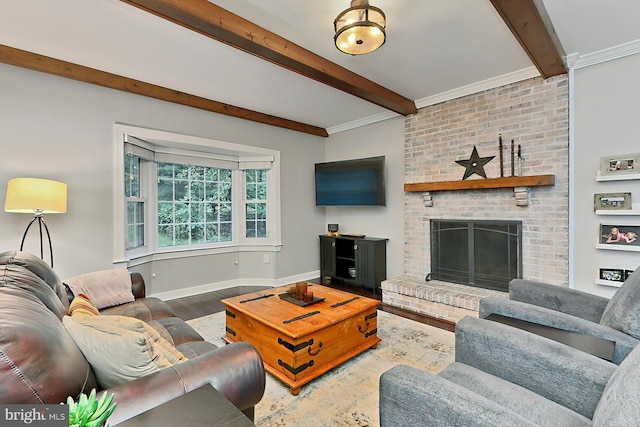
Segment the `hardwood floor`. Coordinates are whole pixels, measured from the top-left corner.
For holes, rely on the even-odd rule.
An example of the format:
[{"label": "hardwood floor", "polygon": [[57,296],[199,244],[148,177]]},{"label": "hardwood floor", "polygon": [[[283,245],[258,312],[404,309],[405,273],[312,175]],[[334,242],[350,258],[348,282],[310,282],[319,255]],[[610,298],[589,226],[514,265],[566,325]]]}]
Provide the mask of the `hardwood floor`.
[{"label": "hardwood floor", "polygon": [[[224,305],[220,302],[222,299],[229,298],[253,292],[256,292],[272,288],[269,286],[240,286],[235,287],[167,301],[167,304],[173,309],[177,316],[184,320],[188,320],[219,312],[224,310]],[[383,303],[380,310],[449,331],[454,331],[455,324],[451,322],[445,321],[395,307]],[[331,283],[330,287],[355,294],[381,300],[381,293],[374,295],[371,290],[335,283]],[[314,283],[320,283],[318,279],[308,281]]]}]

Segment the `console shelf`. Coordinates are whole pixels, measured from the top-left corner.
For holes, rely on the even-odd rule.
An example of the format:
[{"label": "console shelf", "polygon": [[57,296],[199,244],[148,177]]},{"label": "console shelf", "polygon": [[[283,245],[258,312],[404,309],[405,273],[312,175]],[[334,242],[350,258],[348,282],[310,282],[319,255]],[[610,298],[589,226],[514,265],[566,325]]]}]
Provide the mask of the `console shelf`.
[{"label": "console shelf", "polygon": [[453,191],[483,189],[505,188],[526,187],[549,186],[555,185],[555,175],[552,174],[548,175],[520,176],[497,178],[481,179],[454,181],[431,182],[417,183],[408,183],[404,184],[404,192],[423,192],[446,191]]},{"label": "console shelf", "polygon": [[320,235],[321,277],[328,277],[340,283],[364,287],[373,290],[374,296],[381,285],[382,280],[386,280],[386,243],[388,239],[384,238],[337,236]]}]

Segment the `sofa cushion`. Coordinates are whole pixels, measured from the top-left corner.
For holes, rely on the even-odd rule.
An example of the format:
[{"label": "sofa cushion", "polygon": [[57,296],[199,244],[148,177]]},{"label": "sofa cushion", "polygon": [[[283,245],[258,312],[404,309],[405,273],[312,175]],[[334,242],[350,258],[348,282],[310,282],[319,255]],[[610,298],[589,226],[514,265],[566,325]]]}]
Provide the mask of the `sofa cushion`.
[{"label": "sofa cushion", "polygon": [[65,316],[63,320],[64,325],[94,370],[99,385],[104,388],[110,387],[128,382],[187,360],[183,355],[164,339],[152,328],[144,322],[138,319],[121,316],[99,316],[80,318]]},{"label": "sofa cushion", "polygon": [[86,386],[88,390],[96,386],[96,381],[89,365],[82,353],[66,331],[56,314],[52,312],[33,294],[22,289],[14,289],[3,286],[4,281],[0,281],[0,401],[4,404],[57,404],[65,400],[70,395],[76,396]]},{"label": "sofa cushion", "polygon": [[118,268],[93,272],[84,274],[65,280],[65,284],[71,289],[74,295],[82,293],[89,297],[99,309],[112,306],[123,304],[134,301],[134,297],[131,289],[132,285],[130,273],[126,268]]},{"label": "sofa cushion", "polygon": [[616,370],[608,382],[602,395],[593,417],[593,426],[626,426],[637,425],[640,418],[640,346],[633,351],[627,357]]},{"label": "sofa cushion", "polygon": [[100,313],[94,303],[85,295],[81,293],[73,299],[70,305],[69,310],[69,315],[73,317],[90,317],[99,315]]},{"label": "sofa cushion", "polygon": [[640,340],[640,266],[629,276],[620,289],[616,292],[607,305],[600,320],[600,324],[620,331],[632,336]]},{"label": "sofa cushion", "polygon": [[[41,279],[46,285],[52,289],[57,296],[59,301],[56,301],[55,304],[61,304],[65,310],[59,317],[63,316],[68,308],[69,301],[64,298],[66,291],[61,281],[51,266],[38,257],[28,252],[14,250],[4,252],[0,254],[0,265],[5,265],[10,269],[14,269],[18,271],[24,270],[29,272]],[[51,310],[58,314],[56,310],[51,307],[50,301],[41,299]],[[29,279],[25,280],[17,279],[21,284],[28,286],[30,285]]]}]

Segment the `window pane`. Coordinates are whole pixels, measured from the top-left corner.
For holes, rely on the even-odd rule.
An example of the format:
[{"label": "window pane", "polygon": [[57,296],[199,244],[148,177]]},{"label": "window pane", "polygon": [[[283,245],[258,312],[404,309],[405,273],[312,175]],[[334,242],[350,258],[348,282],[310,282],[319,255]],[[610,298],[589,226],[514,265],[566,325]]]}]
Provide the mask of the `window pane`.
[{"label": "window pane", "polygon": [[266,203],[258,203],[260,204],[256,204],[256,217],[259,219],[265,220],[266,218]]},{"label": "window pane", "polygon": [[246,192],[245,197],[246,202],[245,206],[246,232],[246,237],[251,238],[262,237],[266,237],[266,224],[267,176],[267,171],[255,169],[245,171]]},{"label": "window pane", "polygon": [[[210,243],[232,240],[231,226],[232,214],[231,191],[231,179],[232,175],[230,170],[189,165],[184,165],[165,163],[160,163],[157,168],[164,171],[165,178],[159,179],[158,190],[158,214],[159,234],[165,231],[165,237],[161,239],[165,246]],[[169,238],[169,230],[162,227],[169,224],[173,225],[171,240]],[[222,227],[221,222],[226,223]]]},{"label": "window pane", "polygon": [[173,186],[173,180],[165,179],[159,179],[158,186],[158,201],[173,201],[174,197]]},{"label": "window pane", "polygon": [[224,223],[220,223],[220,241],[231,241],[232,239],[232,225],[229,221]]},{"label": "window pane", "polygon": [[144,202],[139,202],[127,201],[127,239],[126,248],[131,249],[139,247],[144,245]]},{"label": "window pane", "polygon": [[205,221],[204,214],[204,203],[191,203],[191,222],[195,222],[202,223]]},{"label": "window pane", "polygon": [[257,224],[257,232],[256,230],[257,237],[266,237],[266,222],[264,221],[258,221]]},{"label": "window pane", "polygon": [[253,184],[247,183],[246,194],[247,201],[248,200],[253,200],[257,198],[256,195],[257,190],[255,185]]},{"label": "window pane", "polygon": [[250,238],[257,237],[256,235],[256,231],[253,227],[255,226],[255,222],[251,221],[247,221],[246,224],[246,237]]},{"label": "window pane", "polygon": [[175,203],[175,216],[174,223],[189,223],[190,218],[189,205],[188,203]]},{"label": "window pane", "polygon": [[140,197],[140,159],[136,156],[129,154],[125,154],[125,160],[124,177],[125,197]]},{"label": "window pane", "polygon": [[232,217],[232,207],[231,203],[220,203],[219,205],[220,217],[220,221],[231,221]]},{"label": "window pane", "polygon": [[163,225],[158,227],[158,244],[160,247],[169,246],[174,246],[174,235],[173,237],[174,225]]},{"label": "window pane", "polygon": [[126,209],[126,236],[125,249],[133,249],[144,245],[144,201],[140,201],[141,193],[140,164],[140,158],[134,155],[126,154],[124,158],[124,193]]},{"label": "window pane", "polygon": [[174,222],[173,203],[169,202],[170,203],[164,202],[158,202],[158,224],[171,224]]}]

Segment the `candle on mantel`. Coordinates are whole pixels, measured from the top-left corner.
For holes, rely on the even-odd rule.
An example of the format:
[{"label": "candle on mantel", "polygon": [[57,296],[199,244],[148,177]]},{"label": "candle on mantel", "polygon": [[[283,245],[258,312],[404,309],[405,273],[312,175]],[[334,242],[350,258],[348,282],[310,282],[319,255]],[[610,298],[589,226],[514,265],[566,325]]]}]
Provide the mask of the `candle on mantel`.
[{"label": "candle on mantel", "polygon": [[503,147],[502,136],[503,135],[499,134],[499,151],[500,171],[500,177],[504,177],[503,162]]},{"label": "candle on mantel", "polygon": [[517,152],[518,160],[518,176],[522,176],[523,160],[521,152],[521,146],[519,143]]},{"label": "candle on mantel", "polygon": [[514,141],[512,138],[511,143],[511,176],[515,176],[515,171],[514,152]]}]

